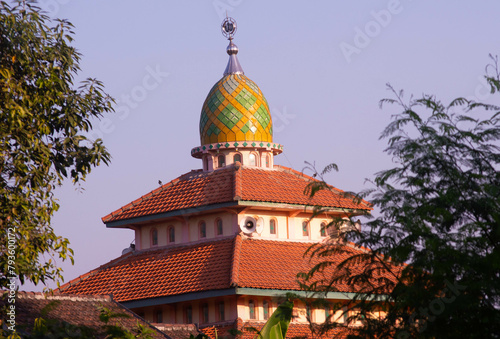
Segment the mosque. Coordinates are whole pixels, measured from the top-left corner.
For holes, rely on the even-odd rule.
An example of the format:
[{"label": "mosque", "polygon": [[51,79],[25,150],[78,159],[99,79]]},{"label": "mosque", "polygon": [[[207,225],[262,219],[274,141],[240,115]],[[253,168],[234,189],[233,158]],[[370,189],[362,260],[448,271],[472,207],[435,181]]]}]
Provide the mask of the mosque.
[{"label": "mosque", "polygon": [[[274,164],[274,157],[283,152],[283,146],[273,141],[273,125],[268,103],[259,87],[245,75],[237,57],[238,49],[233,42],[236,24],[232,18],[226,18],[221,29],[230,42],[227,48],[229,60],[223,76],[210,90],[202,106],[199,124],[200,144],[191,150],[191,156],[200,160],[201,169],[189,171],[102,218],[107,228],[130,228],[135,234],[135,243],[119,257],[61,286],[59,291],[63,293],[91,295],[112,295],[113,299],[161,329],[171,324],[197,324],[202,331],[213,337],[215,328],[220,336],[232,328],[240,328],[247,323],[258,328],[263,325],[288,292],[303,293],[297,281],[297,272],[307,272],[313,263],[303,254],[311,245],[318,242],[335,241],[338,234],[327,229],[326,225],[334,218],[353,217],[371,210],[371,205],[364,201],[357,203],[336,188],[321,191],[311,198],[304,194],[305,187],[315,179],[293,169]],[[313,322],[322,323],[329,315],[340,318],[343,312],[330,309],[312,309],[302,302],[296,302],[288,337],[310,336],[308,317]],[[351,286],[337,284],[327,296],[329,300],[341,303],[351,300],[355,292]],[[326,206],[327,211],[313,219],[313,206]]]}]

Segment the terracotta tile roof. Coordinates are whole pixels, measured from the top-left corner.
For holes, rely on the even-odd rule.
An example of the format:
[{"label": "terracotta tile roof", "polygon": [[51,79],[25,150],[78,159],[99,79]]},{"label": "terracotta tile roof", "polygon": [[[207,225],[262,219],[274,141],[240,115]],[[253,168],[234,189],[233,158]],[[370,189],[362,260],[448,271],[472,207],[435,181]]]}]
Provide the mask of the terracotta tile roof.
[{"label": "terracotta tile roof", "polygon": [[[115,299],[120,302],[150,298],[177,295],[192,292],[199,292],[237,287],[285,290],[300,290],[296,273],[308,271],[315,262],[303,257],[305,252],[312,243],[262,240],[238,236],[201,243],[139,252],[125,255],[60,287],[63,293],[84,294],[112,294]],[[338,282],[333,288],[340,292],[351,292],[360,291],[360,287]],[[364,250],[346,246],[347,253],[329,259],[335,264],[348,257],[348,253],[360,253]],[[326,270],[323,275],[329,276],[334,272]]]},{"label": "terracotta tile roof", "polygon": [[237,325],[237,321],[231,321],[227,322],[221,323],[218,324],[206,327],[200,327],[200,331],[209,337],[214,339],[217,338],[234,338],[233,334],[235,329],[236,330],[238,329]]},{"label": "terracotta tile roof", "polygon": [[278,166],[273,170],[268,170],[252,167],[242,166],[238,163],[212,172],[193,171],[183,175],[113,212],[103,218],[103,222],[108,223],[121,220],[170,212],[190,208],[197,208],[222,203],[236,203],[240,201],[248,201],[278,203],[297,205],[318,205],[335,208],[358,209],[369,210],[372,206],[365,201],[359,204],[352,199],[344,195],[342,191],[335,188],[318,192],[312,200],[303,193],[308,183],[315,179],[289,168]]},{"label": "terracotta tile roof", "polygon": [[[91,329],[96,334],[95,338],[104,338],[106,335],[102,327],[105,323],[99,320],[101,309],[106,308],[115,313],[125,314],[126,317],[114,318],[109,324],[118,325],[125,329],[132,331],[138,323],[149,328],[153,331],[152,338],[168,338],[167,336],[127,309],[116,302],[109,296],[100,296],[94,295],[84,296],[36,293],[17,291],[16,296],[15,310],[16,312],[16,329],[22,338],[31,333],[34,326],[35,319],[41,317],[47,321],[51,321],[58,322],[53,325],[59,328],[64,324],[70,324],[78,327],[83,326]],[[4,298],[0,298],[0,307],[7,305],[4,293]]]},{"label": "terracotta tile roof", "polygon": [[155,323],[151,324],[161,331],[167,334],[170,339],[189,339],[192,334],[193,338],[202,333],[195,324],[177,324]]},{"label": "terracotta tile roof", "polygon": [[[312,244],[308,243],[270,240],[261,240],[249,238],[242,241],[241,249],[239,256],[238,275],[233,284],[241,287],[284,290],[300,290],[297,277],[297,273],[302,272],[307,272],[321,259],[316,256],[311,259],[309,255],[305,256],[303,255]],[[320,279],[329,279],[337,273],[333,268],[354,254],[364,253],[366,250],[358,248],[350,244],[342,246],[342,253],[337,254],[328,258],[322,258],[321,260],[329,260],[332,266],[322,272],[316,272],[316,282]],[[362,292],[362,286],[349,284],[346,282],[336,282],[332,289],[339,292]],[[365,263],[361,262],[358,267],[349,267],[353,273],[360,273]],[[394,277],[384,274],[384,276],[394,281]],[[399,269],[395,267],[393,272],[398,273]]]},{"label": "terracotta tile roof", "polygon": [[60,287],[59,291],[66,293],[81,294],[112,294],[115,300],[121,302],[161,296],[168,296],[194,292],[230,288],[230,280],[234,238],[227,239],[188,245],[137,252],[126,254]]},{"label": "terracotta tile roof", "polygon": [[[286,338],[296,338],[294,339],[303,338],[311,339],[324,338],[331,338],[342,339],[346,338],[351,333],[349,329],[340,327],[329,331],[325,334],[321,335],[317,332],[311,329],[310,325],[307,323],[298,323],[292,321],[289,325],[286,335]],[[255,339],[255,332],[248,329],[248,328],[252,328],[256,329],[260,331],[263,327],[265,323],[259,322],[247,322],[243,324],[242,329],[243,334],[240,339]]]},{"label": "terracotta tile roof", "polygon": [[[239,317],[237,320],[231,323],[218,325],[202,328],[199,330],[212,339],[221,338],[234,338],[231,333],[233,329],[240,331],[242,333],[236,338],[243,339],[256,339],[256,331],[260,331],[263,327],[265,323],[256,321],[242,323],[243,322]],[[340,327],[329,331],[325,334],[321,335],[316,329],[311,330],[310,324],[304,323],[298,323],[292,321],[289,325],[287,332],[286,338],[306,338],[310,339],[325,338],[335,338],[344,339],[351,333],[349,329]]]}]

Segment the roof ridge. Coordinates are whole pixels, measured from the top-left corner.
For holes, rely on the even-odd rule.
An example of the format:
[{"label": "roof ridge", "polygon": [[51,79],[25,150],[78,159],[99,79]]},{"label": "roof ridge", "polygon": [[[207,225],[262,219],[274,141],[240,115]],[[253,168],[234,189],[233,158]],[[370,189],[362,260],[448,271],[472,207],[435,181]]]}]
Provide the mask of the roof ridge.
[{"label": "roof ridge", "polygon": [[[285,172],[293,174],[297,176],[303,177],[313,181],[320,182],[322,181],[316,178],[315,178],[293,169],[294,168],[289,168],[285,166],[279,165],[277,165],[278,169],[281,169]],[[336,191],[336,193],[340,193],[345,198],[349,198],[358,199],[357,194],[357,193],[349,191],[345,191],[334,186],[330,184],[325,181],[323,181],[332,191]],[[358,203],[359,205],[363,204],[370,208],[373,206],[370,202],[365,200],[361,198],[361,201]]]},{"label": "roof ridge", "polygon": [[[303,173],[296,170],[295,169],[280,165],[275,166],[279,168],[278,169],[291,174],[308,179],[312,181],[320,182],[321,180]],[[345,191],[325,182],[325,184],[336,191],[344,193]]]},{"label": "roof ridge", "polygon": [[232,258],[231,269],[230,286],[238,286],[239,275],[240,255],[242,243],[242,238],[240,234],[239,234],[235,236],[234,245],[233,256]]}]

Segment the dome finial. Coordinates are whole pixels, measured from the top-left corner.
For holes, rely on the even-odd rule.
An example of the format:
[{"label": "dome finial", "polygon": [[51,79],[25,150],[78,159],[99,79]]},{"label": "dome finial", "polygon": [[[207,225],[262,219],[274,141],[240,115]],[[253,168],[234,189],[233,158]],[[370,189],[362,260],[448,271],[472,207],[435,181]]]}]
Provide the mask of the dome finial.
[{"label": "dome finial", "polygon": [[221,26],[222,33],[228,40],[232,40],[235,33],[237,29],[236,21],[232,18],[227,16],[227,12],[226,17],[223,22]]},{"label": "dome finial", "polygon": [[238,52],[238,48],[232,41],[235,33],[237,29],[236,21],[232,18],[227,16],[226,12],[226,17],[222,23],[221,28],[222,34],[230,41],[227,48],[227,52],[229,56],[229,60],[226,68],[224,72],[224,76],[232,74],[244,74],[243,70],[238,60],[236,55]]}]

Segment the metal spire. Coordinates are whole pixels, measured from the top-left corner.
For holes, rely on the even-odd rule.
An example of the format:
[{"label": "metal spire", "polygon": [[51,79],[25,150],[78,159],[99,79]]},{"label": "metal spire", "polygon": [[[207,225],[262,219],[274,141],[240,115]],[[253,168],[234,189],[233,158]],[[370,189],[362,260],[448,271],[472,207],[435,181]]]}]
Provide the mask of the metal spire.
[{"label": "metal spire", "polygon": [[227,16],[222,23],[221,28],[222,34],[230,41],[228,46],[226,50],[229,56],[229,60],[226,68],[224,72],[224,76],[232,74],[245,74],[237,58],[238,48],[232,41],[237,28],[236,21],[232,18]]}]

